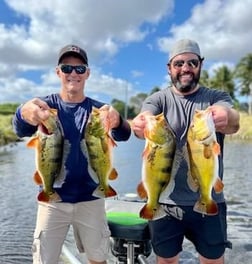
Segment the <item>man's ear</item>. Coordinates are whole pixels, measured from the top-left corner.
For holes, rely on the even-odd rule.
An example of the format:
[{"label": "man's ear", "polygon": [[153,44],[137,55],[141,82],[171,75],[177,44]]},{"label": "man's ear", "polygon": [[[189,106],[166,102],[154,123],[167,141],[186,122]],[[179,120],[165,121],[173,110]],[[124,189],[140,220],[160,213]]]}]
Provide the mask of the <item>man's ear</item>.
[{"label": "man's ear", "polygon": [[59,66],[56,66],[55,71],[58,77],[60,77],[60,70]]},{"label": "man's ear", "polygon": [[167,63],[167,72],[170,76],[170,72],[171,64],[169,63]]},{"label": "man's ear", "polygon": [[90,75],[90,68],[87,68],[86,79],[88,79]]}]

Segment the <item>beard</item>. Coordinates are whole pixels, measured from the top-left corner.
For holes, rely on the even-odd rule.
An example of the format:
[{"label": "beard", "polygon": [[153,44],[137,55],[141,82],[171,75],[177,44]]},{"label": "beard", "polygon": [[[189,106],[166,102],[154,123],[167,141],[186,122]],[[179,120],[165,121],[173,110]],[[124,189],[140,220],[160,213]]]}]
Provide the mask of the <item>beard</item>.
[{"label": "beard", "polygon": [[193,75],[193,76],[192,80],[182,84],[179,78],[179,74],[171,76],[171,79],[172,83],[177,90],[182,93],[187,93],[194,90],[198,84],[199,83],[200,75],[200,70],[196,75],[192,73]]}]

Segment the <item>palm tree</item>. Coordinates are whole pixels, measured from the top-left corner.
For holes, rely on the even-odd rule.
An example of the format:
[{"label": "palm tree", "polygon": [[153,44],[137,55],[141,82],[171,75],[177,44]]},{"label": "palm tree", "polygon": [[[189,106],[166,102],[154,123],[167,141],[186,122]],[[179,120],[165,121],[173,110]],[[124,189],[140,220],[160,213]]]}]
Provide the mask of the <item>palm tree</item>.
[{"label": "palm tree", "polygon": [[235,83],[233,79],[233,72],[225,65],[224,65],[219,68],[215,70],[214,69],[215,75],[211,78],[210,83],[211,85],[209,86],[228,92],[233,99],[235,100]]},{"label": "palm tree", "polygon": [[240,62],[236,65],[235,72],[235,76],[239,81],[239,86],[240,94],[243,95],[247,95],[249,98],[249,113],[251,116],[252,112],[252,53],[250,53],[248,54],[240,60]]},{"label": "palm tree", "polygon": [[199,83],[201,83],[199,84],[206,87],[210,87],[210,78],[207,70],[202,70]]}]

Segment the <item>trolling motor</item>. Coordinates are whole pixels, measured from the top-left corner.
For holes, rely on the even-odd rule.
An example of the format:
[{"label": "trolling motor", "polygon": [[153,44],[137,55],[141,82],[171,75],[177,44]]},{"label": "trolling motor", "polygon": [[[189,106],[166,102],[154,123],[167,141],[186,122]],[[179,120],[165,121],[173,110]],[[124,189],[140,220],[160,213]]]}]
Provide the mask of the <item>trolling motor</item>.
[{"label": "trolling motor", "polygon": [[117,264],[132,264],[136,263],[143,264],[148,264],[147,258],[151,253],[152,249],[150,240],[150,236],[148,224],[148,221],[139,217],[138,213],[143,204],[142,202],[134,202],[122,200],[106,200],[106,207],[108,224],[111,232],[111,251],[113,255],[117,258]]}]

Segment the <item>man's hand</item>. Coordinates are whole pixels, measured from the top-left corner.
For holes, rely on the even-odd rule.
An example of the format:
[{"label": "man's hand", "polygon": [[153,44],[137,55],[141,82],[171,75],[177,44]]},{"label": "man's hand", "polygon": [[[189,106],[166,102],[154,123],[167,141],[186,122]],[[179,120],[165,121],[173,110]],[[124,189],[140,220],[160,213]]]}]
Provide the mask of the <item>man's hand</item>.
[{"label": "man's hand", "polygon": [[50,113],[49,112],[48,110],[50,109],[46,102],[45,102],[38,98],[34,98],[34,99],[28,101],[21,107],[20,111],[22,119],[24,120],[31,125],[36,126],[48,118]]},{"label": "man's hand", "polygon": [[220,132],[224,134],[231,134],[237,132],[239,128],[239,113],[234,109],[219,105],[213,105],[208,108],[210,109],[212,113],[213,119],[215,126],[217,132]]},{"label": "man's hand", "polygon": [[143,112],[137,115],[132,121],[132,129],[137,137],[142,138],[144,138],[144,131],[146,124],[146,120],[145,116],[147,115],[151,115],[152,114],[148,111],[144,111],[146,112]]}]

